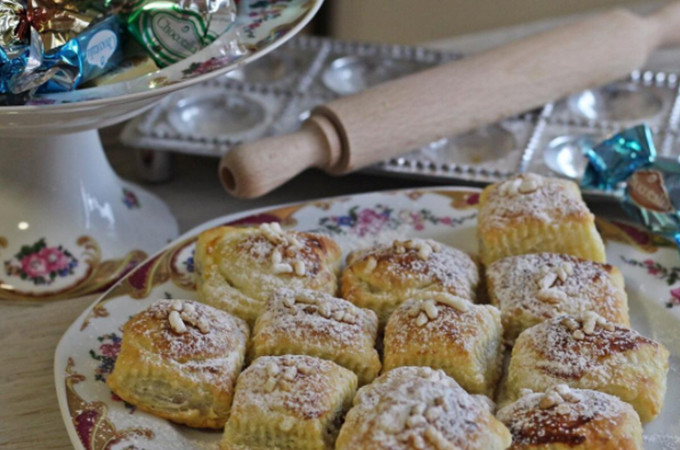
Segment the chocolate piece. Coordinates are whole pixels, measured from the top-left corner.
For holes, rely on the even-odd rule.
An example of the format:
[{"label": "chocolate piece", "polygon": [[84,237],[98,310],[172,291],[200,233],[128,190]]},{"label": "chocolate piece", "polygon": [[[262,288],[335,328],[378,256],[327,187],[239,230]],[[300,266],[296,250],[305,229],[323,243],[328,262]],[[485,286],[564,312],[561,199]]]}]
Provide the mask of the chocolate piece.
[{"label": "chocolate piece", "polygon": [[236,6],[232,0],[139,0],[133,4],[131,13],[127,19],[128,30],[147,51],[159,67],[165,67],[194,54],[212,42],[229,29],[236,19]]}]

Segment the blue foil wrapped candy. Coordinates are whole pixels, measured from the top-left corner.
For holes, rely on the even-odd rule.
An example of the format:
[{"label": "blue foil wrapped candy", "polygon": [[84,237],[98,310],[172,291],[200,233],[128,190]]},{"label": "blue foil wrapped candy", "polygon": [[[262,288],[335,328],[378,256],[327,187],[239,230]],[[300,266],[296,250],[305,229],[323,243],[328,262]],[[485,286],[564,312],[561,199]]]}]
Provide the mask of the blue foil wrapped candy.
[{"label": "blue foil wrapped candy", "polygon": [[617,185],[625,180],[640,168],[646,167],[653,163],[657,154],[654,144],[651,131],[646,125],[639,125],[615,135],[592,148],[584,149],[589,162],[582,181],[582,186],[592,189],[610,191],[616,189]]},{"label": "blue foil wrapped candy", "polygon": [[668,159],[658,159],[650,129],[644,125],[625,130],[591,149],[585,151],[590,162],[581,183],[582,188],[609,191],[617,189],[621,184],[625,184],[624,196],[622,200],[622,206],[629,216],[655,233],[671,238],[680,246],[680,161]]},{"label": "blue foil wrapped candy", "polygon": [[102,75],[120,64],[123,58],[122,41],[122,27],[118,19],[114,16],[110,16],[105,19],[89,27],[83,32],[63,45],[45,54],[43,62],[42,70],[58,69],[50,79],[39,88],[38,92],[56,92],[72,90],[81,84]]},{"label": "blue foil wrapped candy", "polygon": [[[111,15],[98,22],[93,22],[71,39],[62,29],[56,30],[50,28],[48,19],[51,13],[65,15],[66,13],[40,6],[32,0],[3,0],[0,6],[0,103],[5,102],[12,103],[11,97],[21,98],[39,88],[39,92],[58,92],[72,89],[89,80],[95,78],[113,68],[121,61],[123,56],[122,45],[123,28],[118,19]],[[44,37],[58,34],[60,38],[65,38],[65,44],[44,50]],[[57,39],[54,37],[47,40],[53,44]],[[45,36],[38,31],[44,28]]]}]

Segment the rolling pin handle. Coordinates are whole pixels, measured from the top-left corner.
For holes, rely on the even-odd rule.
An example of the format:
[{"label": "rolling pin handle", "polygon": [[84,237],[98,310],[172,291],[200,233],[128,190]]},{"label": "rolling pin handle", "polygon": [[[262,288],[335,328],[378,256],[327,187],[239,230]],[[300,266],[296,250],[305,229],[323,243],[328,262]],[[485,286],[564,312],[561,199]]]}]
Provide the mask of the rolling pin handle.
[{"label": "rolling pin handle", "polygon": [[316,167],[332,172],[334,167],[338,166],[342,158],[343,151],[340,136],[332,122],[324,116],[314,115],[304,123],[299,131],[288,135],[267,138],[240,145],[229,151],[219,164],[219,177],[226,190],[234,196],[242,198],[252,198],[260,196],[274,189],[306,169]]}]

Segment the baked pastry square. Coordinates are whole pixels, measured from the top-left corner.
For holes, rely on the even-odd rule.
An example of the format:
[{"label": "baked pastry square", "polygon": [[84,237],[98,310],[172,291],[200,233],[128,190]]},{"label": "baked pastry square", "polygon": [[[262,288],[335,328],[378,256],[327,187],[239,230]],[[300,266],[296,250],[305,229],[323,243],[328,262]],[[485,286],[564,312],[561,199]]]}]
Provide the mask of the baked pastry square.
[{"label": "baked pastry square", "polygon": [[442,371],[424,367],[400,367],[383,374],[372,383],[359,389],[336,442],[336,450],[356,449],[369,450],[388,449],[392,450],[411,449],[481,449],[487,450],[505,449],[511,444],[511,436],[506,427],[492,415],[487,402],[465,392],[454,380]]},{"label": "baked pastry square", "polygon": [[600,262],[607,262],[603,242],[595,226],[593,217],[582,198],[579,188],[573,181],[544,177],[530,173],[513,176],[505,181],[493,184],[484,189],[480,197],[478,220],[478,239],[482,262],[486,265],[504,257],[530,253],[549,252],[569,254],[585,259]]},{"label": "baked pastry square", "polygon": [[509,428],[513,438],[511,449],[516,450],[540,449],[545,450],[629,450],[642,449],[642,427],[638,415],[630,405],[611,395],[592,390],[572,389],[564,384],[552,386],[546,393],[537,393],[527,392],[516,402],[503,408],[497,413],[497,417]]},{"label": "baked pastry square", "polygon": [[561,314],[570,314],[579,315],[591,310],[613,323],[629,327],[627,296],[624,289],[624,280],[619,270],[614,266],[584,260],[573,256],[553,253],[538,253],[503,258],[491,264],[486,271],[486,281],[490,302],[500,308],[505,338],[511,345],[522,331],[545,320]]},{"label": "baked pastry square", "polygon": [[350,301],[359,307],[372,309],[377,313],[381,325],[385,324],[390,314],[403,302],[409,299],[428,297],[440,292],[448,293],[472,301],[476,300],[476,289],[479,282],[478,264],[470,255],[462,251],[431,240],[412,239],[404,241],[395,241],[390,245],[383,245],[349,254],[341,279],[341,297]]},{"label": "baked pastry square", "polygon": [[282,289],[276,292],[269,301],[263,314],[259,316],[253,330],[252,347],[255,357],[268,355],[303,354],[330,360],[352,371],[358,376],[359,384],[368,383],[376,377],[381,367],[380,359],[375,347],[378,328],[377,315],[371,310],[359,308],[348,301],[315,291]]},{"label": "baked pastry square", "polygon": [[283,356],[267,356],[258,358],[238,378],[231,415],[226,425],[221,443],[221,449],[289,449],[293,450],[332,449],[344,414],[349,408],[357,386],[357,379],[354,373],[330,361],[304,355],[287,355]]},{"label": "baked pastry square", "polygon": [[455,380],[467,391],[474,394],[483,394],[492,397],[501,373],[503,353],[501,318],[498,309],[489,305],[476,305],[458,297],[440,293],[427,300],[410,300],[404,303],[391,315],[385,328],[384,345],[384,370],[388,371],[396,367],[405,366],[428,366],[435,369],[441,369]]},{"label": "baked pastry square", "polygon": [[210,305],[227,311],[245,320],[252,325],[273,292],[282,287],[297,289],[307,288],[333,294],[337,291],[337,277],[342,255],[340,248],[332,239],[321,235],[282,229],[276,222],[248,228],[221,227],[205,231],[199,236],[195,252],[196,275],[199,300]]},{"label": "baked pastry square", "polygon": [[666,379],[669,368],[669,353],[663,345],[632,330],[608,322],[593,312],[588,312],[581,316],[558,316],[526,330],[518,338],[513,349],[508,370],[506,395],[511,402],[520,397],[520,391],[525,388],[542,393],[554,385],[563,383],[575,388],[598,390],[616,396],[633,406],[643,423],[648,422],[657,416],[661,410],[666,389]]},{"label": "baked pastry square", "polygon": [[247,324],[242,320],[227,313],[197,302],[178,300],[161,300],[131,318],[124,326],[121,349],[112,372],[107,379],[107,384],[119,397],[143,411],[192,427],[209,428],[222,428],[228,417],[235,383],[244,361],[249,332]]}]

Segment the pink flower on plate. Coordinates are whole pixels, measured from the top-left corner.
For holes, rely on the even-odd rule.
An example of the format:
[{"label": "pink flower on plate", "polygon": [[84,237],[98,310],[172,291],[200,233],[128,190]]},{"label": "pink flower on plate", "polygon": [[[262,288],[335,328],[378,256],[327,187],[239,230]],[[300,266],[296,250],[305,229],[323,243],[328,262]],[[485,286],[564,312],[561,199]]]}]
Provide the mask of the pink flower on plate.
[{"label": "pink flower on plate", "polygon": [[48,274],[49,273],[47,261],[45,259],[40,253],[33,253],[22,258],[21,261],[22,270],[28,277],[33,278],[38,278]]},{"label": "pink flower on plate", "polygon": [[386,216],[379,214],[371,209],[364,209],[358,213],[358,222],[363,225],[372,224],[377,224],[378,226],[382,224],[388,220]]},{"label": "pink flower on plate", "polygon": [[650,259],[648,259],[643,261],[643,264],[646,266],[648,274],[653,275],[657,275],[661,272],[657,265],[656,262]]},{"label": "pink flower on plate", "polygon": [[466,203],[469,205],[477,205],[479,202],[479,198],[480,198],[478,193],[473,193],[475,194],[470,194],[470,195],[466,197]]},{"label": "pink flower on plate", "polygon": [[69,258],[65,255],[63,251],[56,247],[45,247],[37,254],[43,258],[46,264],[47,273],[52,272],[59,271],[68,267],[69,263]]},{"label": "pink flower on plate", "polygon": [[424,220],[423,216],[419,213],[415,212],[410,214],[410,222],[414,229],[418,231],[420,231],[424,230]]},{"label": "pink flower on plate", "polygon": [[680,287],[678,287],[676,288],[671,290],[670,292],[672,296],[673,297],[677,300],[680,301]]},{"label": "pink flower on plate", "polygon": [[114,342],[116,343],[108,344],[103,344],[99,347],[103,355],[106,356],[113,358],[116,358],[120,352],[121,347],[121,343],[119,342]]},{"label": "pink flower on plate", "polygon": [[380,214],[371,209],[364,209],[358,213],[357,217],[358,227],[357,227],[359,236],[364,236],[370,233],[377,233],[389,219],[387,215]]}]

